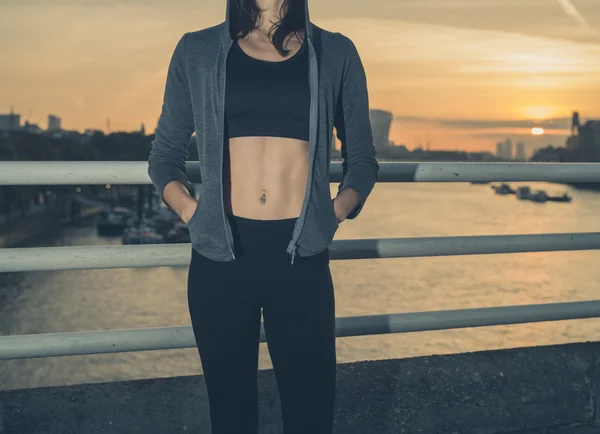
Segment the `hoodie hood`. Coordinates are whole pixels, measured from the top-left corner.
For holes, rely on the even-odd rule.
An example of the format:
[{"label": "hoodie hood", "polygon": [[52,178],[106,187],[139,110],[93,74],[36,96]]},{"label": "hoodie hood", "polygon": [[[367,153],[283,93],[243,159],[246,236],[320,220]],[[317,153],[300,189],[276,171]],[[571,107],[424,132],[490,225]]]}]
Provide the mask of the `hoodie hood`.
[{"label": "hoodie hood", "polygon": [[[230,40],[234,39],[232,37],[230,25],[231,25],[230,21],[233,7],[234,7],[233,2],[236,0],[227,0],[226,16],[225,23],[225,32],[228,39]],[[312,30],[310,20],[308,4],[308,0],[304,0],[305,6],[305,21],[306,37],[310,40],[312,37]]]}]

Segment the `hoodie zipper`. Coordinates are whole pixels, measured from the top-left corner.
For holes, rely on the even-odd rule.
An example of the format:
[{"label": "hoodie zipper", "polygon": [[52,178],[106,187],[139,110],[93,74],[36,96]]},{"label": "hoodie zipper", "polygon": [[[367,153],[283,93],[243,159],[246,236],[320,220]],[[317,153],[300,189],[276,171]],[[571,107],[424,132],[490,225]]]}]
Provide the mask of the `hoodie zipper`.
[{"label": "hoodie zipper", "polygon": [[308,176],[305,197],[301,213],[294,231],[294,235],[288,246],[287,252],[291,255],[291,263],[293,266],[298,247],[297,242],[302,231],[306,220],[306,211],[312,192],[312,187],[314,176],[314,162],[316,154],[316,126],[318,111],[318,70],[316,62],[316,54],[311,39],[307,36],[307,40],[309,52],[309,83],[311,96],[310,101],[309,128],[309,161]]},{"label": "hoodie zipper", "polygon": [[226,75],[227,67],[227,61],[230,50],[234,42],[229,42],[225,53],[223,65],[223,85],[221,113],[222,115],[221,121],[222,129],[222,145],[220,163],[220,174],[221,196],[221,207],[226,237],[231,256],[234,261],[236,259],[233,248],[233,238],[230,224],[225,215],[224,199],[223,172],[225,146],[225,114],[226,92],[226,87],[227,79]]}]

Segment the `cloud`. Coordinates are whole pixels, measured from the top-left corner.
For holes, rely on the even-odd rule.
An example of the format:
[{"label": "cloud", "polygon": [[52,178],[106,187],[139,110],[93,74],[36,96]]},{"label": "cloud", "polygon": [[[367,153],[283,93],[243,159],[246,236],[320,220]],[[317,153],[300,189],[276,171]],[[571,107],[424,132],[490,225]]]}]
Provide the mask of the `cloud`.
[{"label": "cloud", "polygon": [[413,0],[403,1],[394,0],[385,6],[400,9],[429,9],[433,10],[446,9],[476,9],[491,8],[500,6],[504,6],[509,2],[506,0],[455,0],[451,1],[447,0],[423,0],[415,1]]},{"label": "cloud", "polygon": [[400,20],[371,18],[334,18],[322,21],[323,26],[347,34],[356,42],[365,61],[381,64],[402,65],[409,63],[420,65],[435,66],[444,73],[451,72],[463,75],[476,76],[495,74],[510,75],[519,74],[523,76],[535,74],[536,79],[552,76],[557,82],[562,80],[558,75],[584,74],[591,80],[596,80],[600,70],[600,45],[496,30],[469,29],[451,26],[405,22]]},{"label": "cloud", "polygon": [[455,128],[478,129],[520,128],[530,128],[534,125],[547,129],[565,130],[570,128],[571,118],[556,118],[541,120],[522,119],[508,120],[465,119],[443,118],[434,118],[415,116],[395,116],[395,121],[406,122],[432,123],[444,127]]},{"label": "cloud", "polygon": [[596,33],[595,29],[593,29],[577,9],[573,3],[569,0],[556,0],[559,5],[563,8],[564,12],[576,22],[584,29],[592,33]]}]

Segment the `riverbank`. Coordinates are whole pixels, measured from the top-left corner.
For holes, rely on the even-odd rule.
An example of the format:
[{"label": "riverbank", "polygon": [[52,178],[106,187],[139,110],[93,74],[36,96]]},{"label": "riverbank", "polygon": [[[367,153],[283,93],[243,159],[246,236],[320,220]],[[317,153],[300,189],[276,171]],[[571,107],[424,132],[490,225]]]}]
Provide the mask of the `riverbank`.
[{"label": "riverbank", "polygon": [[[33,214],[23,219],[19,219],[7,224],[0,226],[0,248],[21,247],[37,237],[43,236],[71,224],[70,219],[60,212],[56,210],[49,210],[51,211]],[[94,217],[100,210],[95,208],[88,207],[81,210],[81,219],[87,219]]]},{"label": "riverbank", "polygon": [[568,185],[578,190],[591,191],[596,191],[600,192],[600,183],[569,183],[565,185]]},{"label": "riverbank", "polygon": [[[394,433],[461,434],[591,434],[600,432],[600,425],[598,420],[600,383],[599,360],[600,342],[494,351],[343,364],[338,364],[336,434]],[[119,434],[209,432],[208,406],[203,376],[185,376],[168,378],[18,390],[0,392],[0,433],[13,434],[89,434],[112,433]],[[273,371],[259,372],[261,434],[281,433],[277,388]]]}]

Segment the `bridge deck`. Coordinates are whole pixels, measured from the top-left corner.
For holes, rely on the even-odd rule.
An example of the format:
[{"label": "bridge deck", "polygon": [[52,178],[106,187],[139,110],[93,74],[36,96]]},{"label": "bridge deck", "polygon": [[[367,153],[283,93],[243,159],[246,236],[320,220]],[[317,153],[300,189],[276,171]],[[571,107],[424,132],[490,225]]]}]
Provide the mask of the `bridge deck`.
[{"label": "bridge deck", "polygon": [[[338,407],[335,434],[397,433],[458,434],[563,434],[568,433],[585,434],[600,433],[600,421],[596,416],[599,409],[597,398],[600,394],[600,343],[587,343],[408,359],[353,363],[338,366]],[[0,392],[0,434],[91,434],[208,433],[207,403],[202,377],[192,376]],[[280,434],[275,381],[271,371],[260,372],[261,401],[261,434]]]}]

